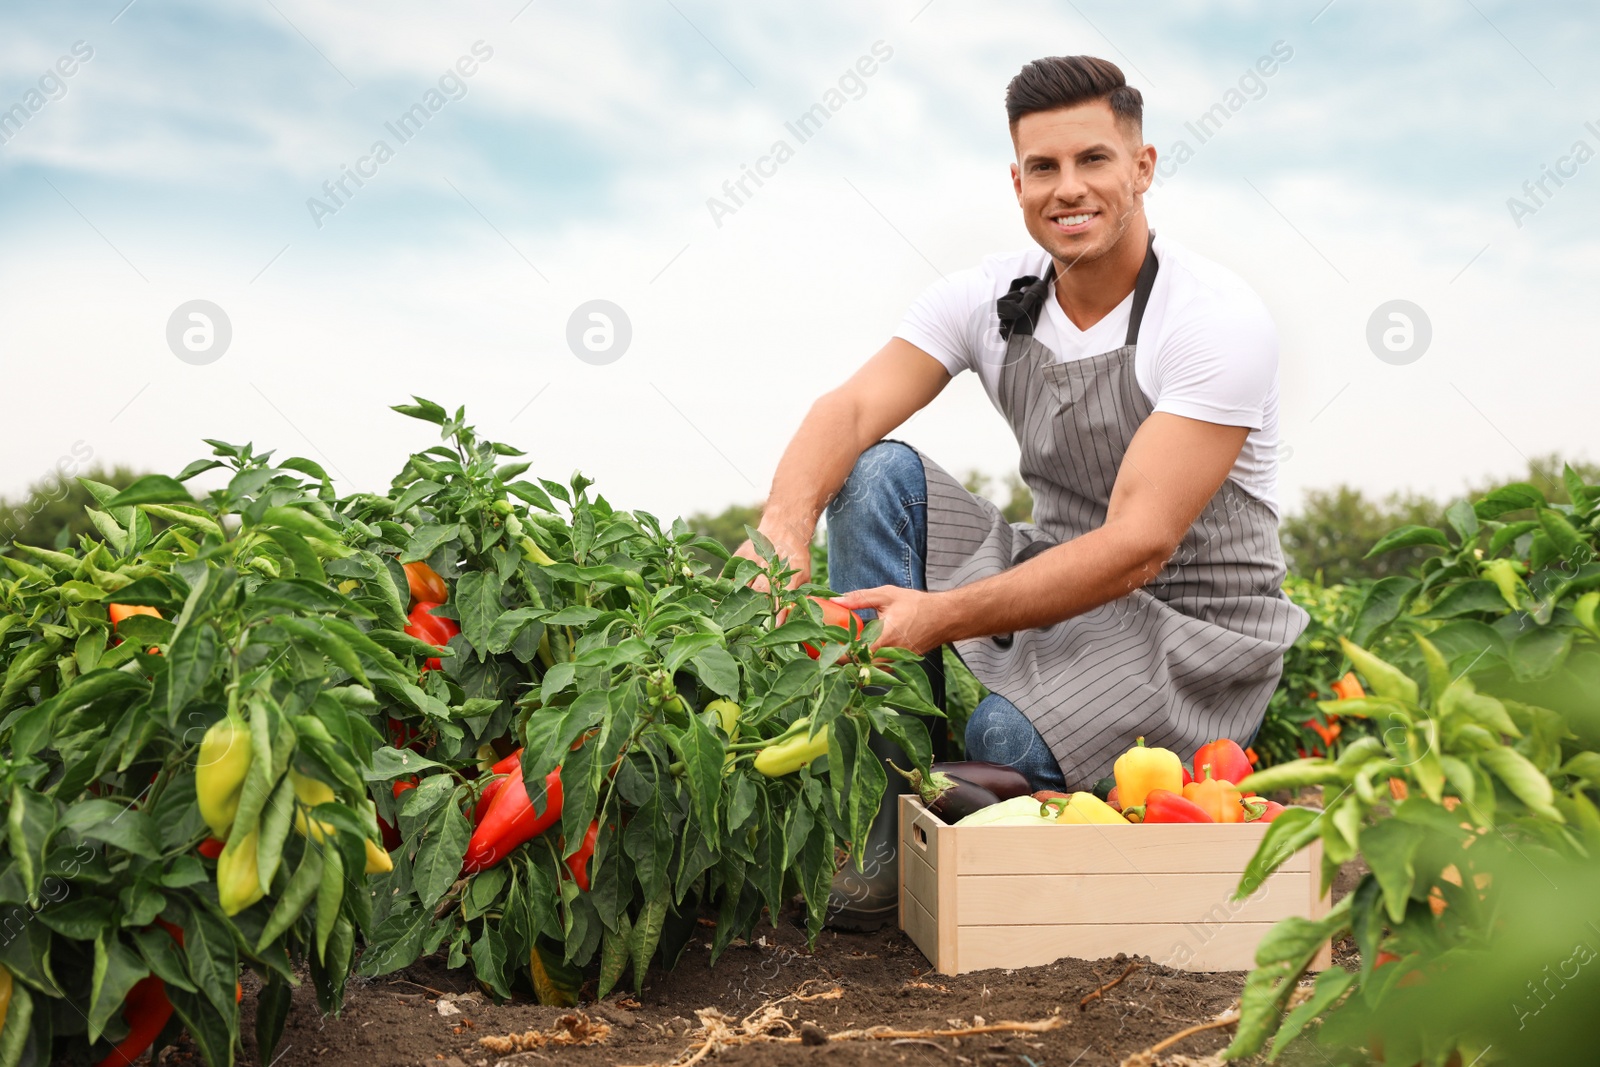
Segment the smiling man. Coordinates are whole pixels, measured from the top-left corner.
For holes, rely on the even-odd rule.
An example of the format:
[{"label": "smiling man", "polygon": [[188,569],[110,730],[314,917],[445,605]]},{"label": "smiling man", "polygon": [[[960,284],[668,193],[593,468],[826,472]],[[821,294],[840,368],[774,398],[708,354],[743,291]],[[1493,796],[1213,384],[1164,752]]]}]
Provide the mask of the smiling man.
[{"label": "smiling man", "polygon": [[[967,757],[1016,765],[1040,788],[1088,788],[1137,737],[1187,756],[1212,738],[1252,741],[1282,670],[1282,655],[1310,620],[1280,592],[1286,569],[1277,536],[1276,472],[1278,347],[1273,321],[1251,287],[1227,269],[1154,234],[1142,203],[1154,175],[1156,150],[1142,139],[1142,96],[1110,61],[1078,55],[1040,59],[1024,67],[1007,88],[1006,105],[1016,157],[1010,173],[1024,222],[1038,249],[996,256],[934,284],[912,306],[896,336],[845,383],[816,401],[782,457],[759,528],[808,579],[807,547],[823,509],[828,514],[830,579],[845,605],[879,615],[885,643],[934,654],[948,642],[989,690],[965,729]],[[974,370],[1018,439],[1021,475],[1034,495],[1034,521],[1011,523],[922,452],[884,437],[932,400],[962,370]],[[886,796],[867,854],[881,860],[835,881],[836,924],[866,926],[894,917],[893,795]]]}]

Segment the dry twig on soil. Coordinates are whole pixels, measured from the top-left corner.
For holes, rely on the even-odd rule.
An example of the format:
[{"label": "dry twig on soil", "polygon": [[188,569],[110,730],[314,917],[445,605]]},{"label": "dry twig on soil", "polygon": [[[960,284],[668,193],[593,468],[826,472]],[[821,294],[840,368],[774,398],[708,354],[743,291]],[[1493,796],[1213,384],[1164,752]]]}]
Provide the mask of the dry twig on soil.
[{"label": "dry twig on soil", "polygon": [[530,1030],[520,1034],[510,1034],[500,1037],[483,1037],[477,1042],[480,1047],[500,1055],[516,1052],[523,1052],[550,1046],[586,1046],[604,1043],[610,1035],[610,1024],[589,1018],[583,1011],[560,1016],[551,1028],[543,1031]]},{"label": "dry twig on soil", "polygon": [[1104,993],[1119,984],[1143,965],[1139,961],[1134,961],[1129,963],[1125,971],[1119,976],[1111,981],[1100,986],[1082,998],[1079,1003],[1079,1011],[1085,1010],[1091,1000],[1102,997]]},{"label": "dry twig on soil", "polygon": [[[696,1012],[703,1026],[694,1038],[701,1043],[679,1056],[667,1067],[691,1067],[724,1048],[759,1042],[804,1044],[806,1039],[784,1014],[780,1005],[790,1001],[806,1002],[841,998],[844,992],[837,986],[810,993],[813,980],[804,983],[794,992],[764,1003],[738,1021],[713,1008],[704,1008]],[[1000,1033],[1043,1033],[1064,1026],[1066,1021],[1056,1014],[1041,1021],[983,1023],[975,1019],[973,1025],[937,1030],[902,1030],[883,1025],[825,1034],[827,1043],[855,1040],[913,1041],[931,1043],[933,1038],[955,1038]]]},{"label": "dry twig on soil", "polygon": [[1174,1067],[1192,1064],[1196,1067],[1216,1067],[1223,1062],[1215,1056],[1209,1056],[1202,1060],[1192,1060],[1187,1057],[1175,1057],[1170,1061],[1162,1059],[1160,1053],[1187,1038],[1206,1031],[1234,1026],[1241,1016],[1237,1010],[1231,1010],[1216,1019],[1186,1028],[1153,1045],[1149,1049],[1126,1058],[1120,1067],[1155,1067],[1169,1063]]}]

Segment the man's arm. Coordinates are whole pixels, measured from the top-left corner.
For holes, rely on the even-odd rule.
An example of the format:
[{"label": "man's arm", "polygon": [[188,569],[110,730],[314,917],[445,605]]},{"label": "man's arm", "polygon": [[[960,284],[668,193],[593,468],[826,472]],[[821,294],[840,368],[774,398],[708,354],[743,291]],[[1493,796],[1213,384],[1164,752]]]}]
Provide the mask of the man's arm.
[{"label": "man's arm", "polygon": [[939,594],[884,587],[847,594],[838,600],[844,607],[877,609],[885,627],[880,645],[901,645],[922,653],[949,641],[1042,627],[1083,613],[1127,594],[1153,580],[1178,547],[1187,531],[1226,479],[1249,434],[1249,428],[1223,425],[1161,412],[1150,415],[1134,435],[1120,467],[1103,526],[1001,573]]},{"label": "man's arm", "polygon": [[[809,546],[820,515],[845,481],[861,453],[934,399],[950,380],[950,374],[938,360],[903,339],[893,338],[842,385],[815,400],[778,464],[758,529],[771,540],[779,553],[801,572],[793,580],[805,582],[810,578]],[[758,559],[748,541],[736,553]]]}]

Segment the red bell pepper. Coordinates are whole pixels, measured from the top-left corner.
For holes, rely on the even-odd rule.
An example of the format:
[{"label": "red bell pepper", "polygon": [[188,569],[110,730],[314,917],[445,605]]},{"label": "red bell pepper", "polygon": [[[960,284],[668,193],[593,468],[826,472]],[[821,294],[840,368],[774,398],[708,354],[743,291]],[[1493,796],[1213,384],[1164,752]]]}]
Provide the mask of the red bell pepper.
[{"label": "red bell pepper", "polygon": [[[433,609],[442,605],[432,601],[419,601],[408,615],[409,623],[403,631],[409,635],[439,648],[446,646],[451,638],[460,633],[460,627],[455,620],[434,616]],[[441,669],[442,665],[440,658],[434,657],[425,661],[424,671]]]},{"label": "red bell pepper", "polygon": [[587,830],[580,848],[570,856],[565,861],[573,880],[580,890],[587,892],[591,886],[589,864],[595,851],[599,826],[598,820],[594,820]]},{"label": "red bell pepper", "polygon": [[[501,861],[512,851],[559,821],[562,809],[561,767],[557,766],[546,778],[543,813],[537,812],[521,773],[510,774],[495,794],[482,820],[471,835],[463,866],[463,873],[468,874],[487,869]],[[515,754],[520,762],[521,749]]]},{"label": "red bell pepper", "polygon": [[1275,801],[1266,801],[1261,814],[1252,820],[1247,817],[1247,821],[1258,821],[1270,823],[1280,814],[1285,810],[1285,806]]},{"label": "red bell pepper", "polygon": [[153,1043],[172,1015],[173,1008],[165,992],[164,981],[151,975],[138,981],[126,996],[123,1008],[123,1016],[130,1026],[128,1035],[115,1045],[109,1054],[97,1063],[97,1067],[131,1067]]},{"label": "red bell pepper", "polygon": [[201,842],[196,851],[203,857],[214,860],[218,858],[225,847],[225,842],[213,837],[209,837]]},{"label": "red bell pepper", "polygon": [[[821,610],[824,625],[839,626],[849,632],[853,627],[850,620],[854,619],[854,630],[858,634],[866,627],[866,621],[858,613],[837,604],[832,600],[827,598],[811,597]],[[820,657],[820,650],[808,642],[802,642],[803,646],[809,657],[815,660]]]},{"label": "red bell pepper", "polygon": [[1155,788],[1149,792],[1142,806],[1125,810],[1124,814],[1131,815],[1136,813],[1142,815],[1137,821],[1145,823],[1211,823],[1215,821],[1197,804],[1172,791]]},{"label": "red bell pepper", "polygon": [[474,825],[480,824],[488,811],[493,798],[504,786],[509,775],[516,774],[520,775],[520,765],[522,750],[518,750],[496,762],[490,769],[490,774],[495,776],[484,788],[474,808],[472,817]]},{"label": "red bell pepper", "polygon": [[1209,764],[1212,777],[1220,781],[1237,784],[1251,773],[1252,767],[1246,752],[1234,740],[1223,738],[1202,746],[1197,750],[1193,761],[1195,782],[1203,779],[1202,768]]}]

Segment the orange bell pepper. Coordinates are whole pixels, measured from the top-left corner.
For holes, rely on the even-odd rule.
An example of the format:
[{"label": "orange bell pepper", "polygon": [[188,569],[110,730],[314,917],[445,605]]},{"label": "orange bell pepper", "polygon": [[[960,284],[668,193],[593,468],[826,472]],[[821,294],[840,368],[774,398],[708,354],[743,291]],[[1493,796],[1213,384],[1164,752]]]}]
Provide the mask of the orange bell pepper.
[{"label": "orange bell pepper", "polygon": [[416,602],[430,602],[438,604],[448,601],[449,591],[444,579],[425,562],[417,561],[404,564],[403,569],[406,575],[412,600]]},{"label": "orange bell pepper", "polygon": [[1213,776],[1211,764],[1204,764],[1200,769],[1201,777],[1182,789],[1183,797],[1200,807],[1216,823],[1245,823],[1247,813],[1239,790],[1233,783]]},{"label": "orange bell pepper", "polygon": [[1347,673],[1332,685],[1332,689],[1337,699],[1357,699],[1365,696],[1364,690],[1353,671]]}]

